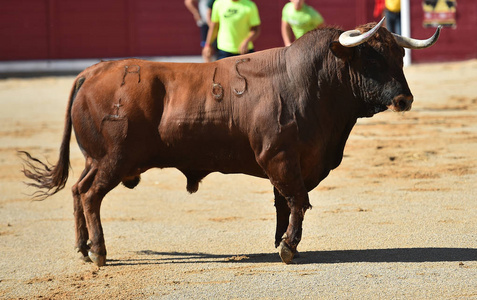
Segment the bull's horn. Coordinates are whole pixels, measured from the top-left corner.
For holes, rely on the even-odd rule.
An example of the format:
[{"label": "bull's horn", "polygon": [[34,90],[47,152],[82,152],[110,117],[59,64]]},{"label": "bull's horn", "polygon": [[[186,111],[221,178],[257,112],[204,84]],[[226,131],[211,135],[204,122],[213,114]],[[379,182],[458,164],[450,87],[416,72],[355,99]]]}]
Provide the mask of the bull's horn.
[{"label": "bull's horn", "polygon": [[439,37],[442,26],[438,26],[437,30],[436,31],[433,36],[425,40],[411,39],[413,38],[404,37],[397,34],[393,34],[398,44],[403,47],[413,49],[423,49],[431,46],[435,43],[436,43]]},{"label": "bull's horn", "polygon": [[375,26],[370,30],[364,33],[362,33],[358,30],[350,30],[345,32],[340,35],[339,40],[340,44],[346,47],[353,47],[361,44],[367,41],[368,40],[376,33],[383,23],[385,19],[385,17],[383,17],[381,21]]}]

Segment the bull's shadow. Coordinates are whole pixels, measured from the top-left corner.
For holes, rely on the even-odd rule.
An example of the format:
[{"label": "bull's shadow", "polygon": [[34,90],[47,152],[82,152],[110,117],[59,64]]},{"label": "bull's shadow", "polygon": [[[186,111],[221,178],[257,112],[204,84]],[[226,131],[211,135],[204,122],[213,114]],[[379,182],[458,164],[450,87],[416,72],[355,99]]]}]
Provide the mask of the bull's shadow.
[{"label": "bull's shadow", "polygon": [[[430,262],[477,261],[477,249],[471,248],[397,248],[393,249],[342,250],[330,251],[310,251],[300,252],[300,256],[293,261],[298,264],[324,264],[365,262],[380,263],[407,262],[411,263]],[[281,261],[277,253],[233,254],[181,253],[183,252],[165,252],[146,250],[134,252],[141,257],[124,260],[109,260],[107,264],[111,266],[120,265],[166,264],[187,263],[277,263]]]}]

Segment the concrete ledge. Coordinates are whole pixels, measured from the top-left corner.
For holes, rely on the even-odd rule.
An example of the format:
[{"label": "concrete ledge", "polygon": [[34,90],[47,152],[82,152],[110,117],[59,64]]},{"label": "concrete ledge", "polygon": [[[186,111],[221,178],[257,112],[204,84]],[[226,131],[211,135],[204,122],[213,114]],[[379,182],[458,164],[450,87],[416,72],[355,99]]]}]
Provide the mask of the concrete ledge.
[{"label": "concrete ledge", "polygon": [[[0,78],[17,77],[55,76],[58,75],[75,75],[77,74],[86,68],[101,61],[100,59],[69,59],[67,60],[39,60],[17,61],[0,61]],[[198,63],[203,62],[201,56],[162,56],[160,57],[140,57],[138,58],[151,61],[174,62],[191,62]],[[119,60],[124,58],[109,58],[104,60]]]}]

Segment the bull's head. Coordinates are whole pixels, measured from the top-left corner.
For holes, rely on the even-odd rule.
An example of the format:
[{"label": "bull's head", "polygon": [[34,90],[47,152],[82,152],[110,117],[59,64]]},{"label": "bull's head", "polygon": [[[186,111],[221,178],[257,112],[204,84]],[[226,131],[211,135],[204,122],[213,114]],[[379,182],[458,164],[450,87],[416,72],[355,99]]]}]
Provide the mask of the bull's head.
[{"label": "bull's head", "polygon": [[404,48],[421,49],[432,46],[438,39],[441,30],[440,26],[431,38],[424,40],[420,40],[404,37],[391,33],[386,28],[381,28],[384,18],[374,26],[368,24],[357,29],[344,32],[340,35],[339,40],[331,43],[330,47],[333,54],[347,63],[353,93],[355,97],[363,100],[366,104],[366,111],[362,111],[362,116],[371,116],[376,113],[389,109],[396,111],[407,111],[411,109],[413,97],[403,73],[403,64]]}]

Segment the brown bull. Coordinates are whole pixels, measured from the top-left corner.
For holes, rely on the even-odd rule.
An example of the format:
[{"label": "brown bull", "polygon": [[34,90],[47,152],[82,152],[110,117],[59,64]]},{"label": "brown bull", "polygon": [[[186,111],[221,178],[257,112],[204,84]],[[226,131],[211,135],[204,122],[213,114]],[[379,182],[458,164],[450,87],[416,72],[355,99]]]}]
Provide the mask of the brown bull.
[{"label": "brown bull", "polygon": [[30,184],[40,188],[40,196],[48,197],[64,187],[67,180],[69,168],[69,146],[72,127],[86,160],[85,168],[78,181],[72,188],[73,192],[77,251],[100,266],[106,263],[106,250],[100,218],[100,207],[103,197],[121,182],[131,189],[139,183],[140,174],[151,168],[176,167],[187,177],[187,189],[190,193],[197,191],[199,183],[210,172],[241,173],[269,179],[273,185],[277,218],[275,245],[280,247],[279,254],[285,263],[291,262],[301,238],[304,214],[310,206],[308,192],[314,188],[341,162],[345,143],[353,126],[359,117],[370,117],[389,108],[396,111],[410,110],[413,99],[403,73],[403,47],[424,48],[434,44],[438,37],[439,29],[429,40],[421,41],[394,36],[384,28],[380,28],[381,23],[360,26],[357,30],[343,32],[335,28],[326,28],[310,32],[288,47],[272,49],[256,53],[205,64],[157,63],[134,59],[99,63],[83,71],[76,79],[68,103],[65,126],[58,164],[49,167],[25,152],[27,167],[23,172],[37,183]]}]

